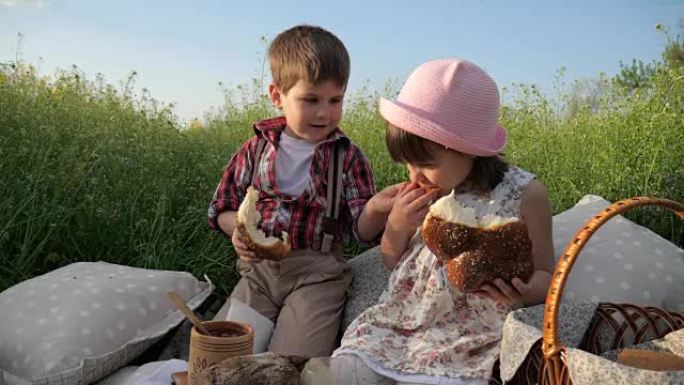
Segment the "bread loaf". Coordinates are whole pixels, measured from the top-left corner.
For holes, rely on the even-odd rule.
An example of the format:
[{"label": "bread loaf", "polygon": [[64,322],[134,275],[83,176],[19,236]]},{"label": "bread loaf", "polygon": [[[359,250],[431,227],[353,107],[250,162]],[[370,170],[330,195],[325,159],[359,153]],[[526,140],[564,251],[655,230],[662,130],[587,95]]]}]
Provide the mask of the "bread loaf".
[{"label": "bread loaf", "polygon": [[461,205],[454,197],[453,193],[440,199],[431,206],[422,226],[422,235],[426,244],[434,254],[444,262],[450,283],[459,290],[465,292],[475,291],[483,284],[497,278],[509,281],[516,276],[527,282],[534,270],[532,254],[532,243],[528,235],[526,225],[517,218],[505,218],[490,214],[479,217],[475,215],[475,209]]},{"label": "bread loaf", "polygon": [[238,210],[237,215],[237,228],[241,241],[248,247],[253,250],[258,258],[273,260],[280,260],[289,253],[291,248],[287,231],[281,234],[282,239],[272,236],[266,237],[263,231],[257,228],[257,224],[261,221],[261,214],[256,208],[256,203],[258,199],[258,191],[251,186],[247,188],[247,193]]}]

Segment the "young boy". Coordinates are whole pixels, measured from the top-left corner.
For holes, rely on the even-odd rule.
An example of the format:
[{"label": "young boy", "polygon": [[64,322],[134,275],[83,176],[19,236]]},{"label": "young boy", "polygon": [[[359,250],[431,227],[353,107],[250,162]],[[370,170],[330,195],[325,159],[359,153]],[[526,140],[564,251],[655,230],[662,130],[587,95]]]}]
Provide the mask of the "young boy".
[{"label": "young boy", "polygon": [[[330,32],[318,27],[302,25],[291,28],[279,34],[270,45],[268,53],[273,82],[267,87],[272,104],[283,111],[285,116],[257,122],[254,126],[255,136],[243,144],[226,167],[209,210],[209,220],[212,228],[229,236],[239,257],[237,265],[241,278],[231,294],[227,319],[251,323],[255,330],[255,350],[260,351],[259,345],[273,352],[311,357],[329,356],[335,347],[346,291],[352,279],[351,272],[343,257],[343,243],[352,235],[360,242],[375,242],[384,227],[397,187],[392,186],[375,195],[374,177],[366,156],[338,128],[350,69],[349,56],[342,42]],[[268,235],[289,234],[292,251],[280,261],[261,260],[240,240],[236,227],[236,213],[249,185],[260,191],[257,207],[262,216],[260,227]],[[340,159],[341,170],[334,172],[335,159]],[[263,328],[275,325],[271,334]],[[264,148],[258,151],[260,141]]]}]

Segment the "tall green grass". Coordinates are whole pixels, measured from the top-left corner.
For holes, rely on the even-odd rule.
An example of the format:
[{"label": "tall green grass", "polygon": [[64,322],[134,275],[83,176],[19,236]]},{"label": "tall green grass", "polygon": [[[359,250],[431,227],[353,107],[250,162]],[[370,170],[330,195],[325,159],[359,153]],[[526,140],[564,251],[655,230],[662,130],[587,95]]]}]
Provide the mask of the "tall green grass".
[{"label": "tall green grass", "polygon": [[206,225],[206,210],[222,166],[230,154],[230,143],[232,133],[183,131],[167,107],[161,106],[146,95],[133,98],[127,85],[121,91],[101,82],[86,82],[77,70],[62,72],[51,78],[37,76],[34,68],[22,66],[0,72],[0,169],[4,181],[0,186],[0,254],[0,290],[22,280],[74,261],[105,261],[153,268],[189,270],[199,275],[206,273],[225,289],[234,283],[233,262],[226,243],[209,232]]},{"label": "tall green grass", "polygon": [[[231,90],[223,107],[209,116],[205,124],[180,125],[169,106],[161,105],[146,93],[132,94],[132,77],[117,88],[100,79],[87,82],[77,68],[42,77],[29,65],[1,67],[0,71],[0,289],[74,261],[106,261],[150,268],[188,270],[200,277],[206,273],[224,294],[235,284],[234,255],[227,240],[211,232],[206,223],[206,210],[222,170],[234,150],[252,134],[252,122],[275,114],[255,84]],[[655,73],[651,89],[630,91],[614,86],[611,79],[599,79],[604,91],[599,101],[577,106],[569,113],[567,95],[551,100],[532,86],[521,85],[507,94],[502,120],[511,138],[506,151],[507,159],[537,174],[548,187],[556,212],[570,208],[583,194],[599,194],[610,200],[639,195],[659,196],[684,201],[684,67]],[[406,174],[402,165],[393,164],[384,146],[384,124],[376,113],[377,96],[394,94],[399,86],[393,82],[381,93],[362,90],[347,98],[343,129],[367,154],[373,166],[379,188],[405,180]],[[646,208],[630,217],[683,246],[684,231],[672,216]],[[356,252],[354,244],[347,251]]]}]

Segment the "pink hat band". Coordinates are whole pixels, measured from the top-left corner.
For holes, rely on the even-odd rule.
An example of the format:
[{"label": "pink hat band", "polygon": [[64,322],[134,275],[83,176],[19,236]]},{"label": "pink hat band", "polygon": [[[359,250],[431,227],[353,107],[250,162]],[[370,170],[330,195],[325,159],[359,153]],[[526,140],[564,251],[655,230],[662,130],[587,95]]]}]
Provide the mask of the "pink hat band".
[{"label": "pink hat band", "polygon": [[498,154],[505,146],[507,139],[506,130],[498,125],[499,111],[499,91],[492,78],[476,65],[467,61],[455,59],[444,59],[427,62],[416,68],[406,81],[395,102],[381,98],[379,105],[379,111],[383,118],[393,125],[419,136],[463,153],[479,156],[492,156]]}]

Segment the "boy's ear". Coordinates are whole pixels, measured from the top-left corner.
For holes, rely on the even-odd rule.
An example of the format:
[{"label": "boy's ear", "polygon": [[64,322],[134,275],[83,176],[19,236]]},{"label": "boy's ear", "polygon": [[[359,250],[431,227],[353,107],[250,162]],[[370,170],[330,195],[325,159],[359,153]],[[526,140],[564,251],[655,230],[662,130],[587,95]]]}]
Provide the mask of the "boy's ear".
[{"label": "boy's ear", "polygon": [[281,108],[282,106],[282,100],[283,94],[280,88],[274,83],[270,83],[268,87],[268,91],[269,97],[273,105],[277,108]]}]

